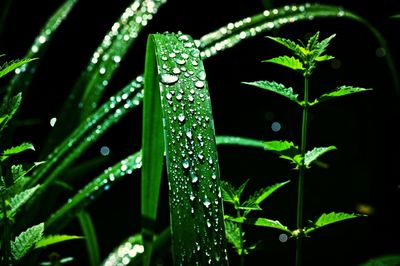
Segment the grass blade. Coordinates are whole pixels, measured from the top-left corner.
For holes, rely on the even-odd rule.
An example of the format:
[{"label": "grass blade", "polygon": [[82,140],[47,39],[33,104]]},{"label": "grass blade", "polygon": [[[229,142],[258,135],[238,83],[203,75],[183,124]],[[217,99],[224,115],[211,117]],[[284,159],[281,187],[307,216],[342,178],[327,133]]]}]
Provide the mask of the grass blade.
[{"label": "grass blade", "polygon": [[91,266],[98,266],[100,263],[100,252],[97,239],[96,233],[91,217],[89,213],[85,211],[81,211],[77,216],[85,238],[87,250],[88,255],[90,263]]},{"label": "grass blade", "polygon": [[[51,39],[54,33],[60,25],[66,18],[70,12],[77,2],[77,0],[66,0],[55,12],[49,19],[42,29],[41,29],[39,34],[34,41],[30,49],[24,57],[28,59],[33,58],[41,58],[44,54]],[[6,100],[17,92],[22,92],[26,89],[34,75],[36,69],[40,61],[41,60],[38,60],[22,66],[16,69],[16,75],[12,79],[10,83],[7,87],[7,92],[4,100]]]},{"label": "grass blade", "polygon": [[60,222],[75,214],[83,209],[102,193],[107,190],[118,181],[127,174],[131,174],[135,170],[140,168],[142,163],[141,152],[137,152],[104,171],[103,173],[94,179],[82,189],[73,197],[65,204],[52,215],[49,218],[45,223],[46,227],[47,228],[51,227]]},{"label": "grass blade", "polygon": [[[210,264],[227,265],[227,260],[221,193],[219,187],[219,171],[212,114],[204,68],[197,49],[189,36],[180,34],[154,34],[149,37],[146,54],[143,141],[142,145],[143,157],[142,184],[158,184],[161,177],[161,172],[157,172],[154,176],[149,175],[151,171],[144,169],[153,167],[157,169],[161,168],[162,158],[164,148],[161,133],[150,131],[155,128],[159,130],[163,124],[165,142],[166,160],[170,192],[170,212],[174,260],[176,264],[190,265],[197,263],[201,265]],[[153,211],[157,209],[159,187],[142,186],[143,194],[152,198],[142,198],[154,205],[142,210],[142,216],[154,222],[156,218]],[[145,253],[150,256],[147,250],[145,244]]]},{"label": "grass blade", "polygon": [[35,249],[44,247],[66,241],[78,239],[82,239],[84,237],[72,235],[50,235],[44,237],[35,244]]}]

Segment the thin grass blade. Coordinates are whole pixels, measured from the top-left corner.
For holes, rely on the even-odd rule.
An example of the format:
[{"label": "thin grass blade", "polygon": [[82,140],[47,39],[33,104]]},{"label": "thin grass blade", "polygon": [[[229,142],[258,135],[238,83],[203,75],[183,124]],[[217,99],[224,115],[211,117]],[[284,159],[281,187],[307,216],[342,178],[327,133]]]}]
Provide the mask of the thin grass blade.
[{"label": "thin grass blade", "polygon": [[[35,39],[30,49],[24,57],[28,59],[37,58],[41,58],[44,54],[53,35],[60,25],[67,17],[77,2],[79,0],[66,0],[55,12],[49,19],[40,31],[39,35]],[[10,83],[7,87],[7,92],[4,100],[6,100],[17,92],[23,92],[29,85],[39,64],[40,60],[36,60],[36,61],[23,65],[15,70],[16,75],[13,78]]]},{"label": "thin grass blade", "polygon": [[[170,212],[174,260],[176,264],[190,265],[197,263],[201,265],[210,264],[227,265],[227,259],[221,194],[219,186],[219,170],[216,150],[215,135],[206,75],[199,51],[195,46],[190,36],[181,34],[154,34],[149,36],[146,56],[143,140],[142,146],[143,154],[142,184],[159,184],[161,177],[161,171],[153,172],[144,169],[155,167],[159,170],[164,150],[163,141],[154,138],[164,138],[157,132],[152,132],[154,127],[158,129],[163,126],[170,199]],[[144,185],[142,193],[151,197],[141,199],[151,202],[152,206],[142,209],[142,214],[146,221],[154,223],[156,218],[153,211],[157,209],[158,202],[159,186],[151,187]]]},{"label": "thin grass blade", "polygon": [[98,266],[100,263],[100,251],[97,239],[96,233],[91,217],[89,213],[85,211],[80,211],[77,216],[84,236],[85,237],[87,252],[91,266]]}]

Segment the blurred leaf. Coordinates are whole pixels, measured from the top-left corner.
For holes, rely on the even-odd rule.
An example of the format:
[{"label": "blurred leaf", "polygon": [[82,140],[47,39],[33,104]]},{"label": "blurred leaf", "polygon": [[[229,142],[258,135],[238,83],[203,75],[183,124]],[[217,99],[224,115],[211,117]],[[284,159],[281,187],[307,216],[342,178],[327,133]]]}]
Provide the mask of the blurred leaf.
[{"label": "blurred leaf", "polygon": [[392,255],[386,255],[373,258],[364,263],[357,265],[360,266],[399,266],[400,264],[400,254],[394,254]]},{"label": "blurred leaf", "polygon": [[89,213],[85,211],[80,211],[77,216],[84,236],[86,244],[87,254],[89,258],[90,264],[92,266],[98,266],[100,263],[100,251],[96,233],[91,217]]}]

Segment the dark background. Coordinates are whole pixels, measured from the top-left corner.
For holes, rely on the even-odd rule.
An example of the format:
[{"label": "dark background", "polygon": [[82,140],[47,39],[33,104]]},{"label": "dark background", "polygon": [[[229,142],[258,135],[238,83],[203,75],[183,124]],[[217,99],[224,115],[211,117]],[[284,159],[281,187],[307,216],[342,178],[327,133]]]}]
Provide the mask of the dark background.
[{"label": "dark background", "polygon": [[[335,61],[321,63],[310,82],[311,99],[343,84],[371,88],[370,92],[340,98],[313,108],[310,115],[308,147],[335,145],[339,148],[323,157],[329,168],[325,169],[314,167],[307,173],[304,204],[306,220],[331,211],[360,212],[366,209],[370,216],[330,226],[305,240],[304,265],[356,265],[376,256],[400,253],[398,220],[400,183],[397,167],[397,155],[399,148],[399,132],[398,128],[400,91],[396,91],[381,48],[369,30],[360,23],[346,19],[328,18],[294,23],[246,41],[210,59],[205,62],[212,101],[217,135],[234,135],[266,140],[291,140],[298,143],[301,126],[301,111],[296,105],[277,95],[241,84],[242,81],[275,80],[300,91],[302,87],[302,77],[276,65],[261,63],[262,60],[285,54],[286,50],[263,36],[270,35],[302,40],[319,30],[323,39],[336,32],[328,52],[336,57]],[[46,54],[41,60],[41,65],[19,112],[19,120],[31,123],[14,132],[14,141],[31,140],[39,153],[50,130],[49,120],[56,115],[71,86],[84,68],[106,32],[127,6],[130,1],[87,1],[81,0],[56,34]],[[197,2],[178,0],[170,0],[158,12],[133,45],[107,89],[104,99],[116,92],[143,71],[146,37],[149,33],[180,30],[196,39],[226,24],[261,12],[267,5],[275,8],[304,1],[272,1],[206,0]],[[247,192],[290,179],[294,181],[271,196],[263,206],[262,216],[278,220],[292,228],[295,227],[297,174],[288,163],[269,153],[248,148],[232,147],[219,147],[219,155],[222,179],[238,185],[250,178]],[[126,237],[140,230],[139,172],[122,181],[88,207],[94,219],[103,258]],[[62,2],[58,0],[48,1],[13,0],[0,41],[0,54],[6,54],[6,59],[22,58],[47,19]],[[82,160],[99,155],[99,148],[106,144],[111,151],[104,166],[75,184],[77,190],[106,167],[139,149],[141,132],[141,108],[126,116],[84,154]],[[395,1],[354,1],[325,1],[324,4],[337,4],[365,18],[381,32],[387,41],[394,60],[396,65],[400,62],[399,35],[400,21],[389,17],[400,12],[400,4]],[[282,244],[278,239],[280,233],[269,229],[245,227],[248,244],[263,239],[263,249],[248,256],[248,265],[294,265],[294,240]],[[87,265],[84,242],[73,241],[58,245],[57,250],[63,256],[78,256],[78,265]],[[160,229],[168,224],[168,205],[165,199],[160,206]],[[62,233],[81,234],[75,222]],[[281,130],[275,132],[271,128],[273,122],[281,123]],[[230,252],[231,265],[236,265],[238,258]],[[166,187],[163,187],[162,197],[166,197]],[[70,196],[65,194],[60,203]]]}]

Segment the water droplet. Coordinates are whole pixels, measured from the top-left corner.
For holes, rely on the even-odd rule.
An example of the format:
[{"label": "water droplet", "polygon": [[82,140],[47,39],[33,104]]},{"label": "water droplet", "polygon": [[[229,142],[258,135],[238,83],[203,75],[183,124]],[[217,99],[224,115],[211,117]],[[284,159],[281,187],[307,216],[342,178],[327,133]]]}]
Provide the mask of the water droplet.
[{"label": "water droplet", "polygon": [[192,173],[191,174],[191,179],[192,183],[196,183],[198,180],[198,178],[196,174]]},{"label": "water droplet", "polygon": [[190,165],[188,160],[184,159],[186,160],[183,160],[182,165],[185,170],[189,169]]},{"label": "water droplet", "polygon": [[207,197],[206,195],[203,202],[203,204],[206,208],[210,208],[208,207],[212,204],[211,203]]},{"label": "water droplet", "polygon": [[192,139],[192,133],[189,129],[186,133],[186,135],[188,139]]},{"label": "water droplet", "polygon": [[54,127],[55,123],[56,123],[57,119],[58,118],[54,117],[50,119],[50,123],[51,127]]},{"label": "water droplet", "polygon": [[169,57],[172,58],[176,57],[176,54],[175,53],[171,53],[170,52]]},{"label": "water droplet", "polygon": [[119,63],[121,61],[121,57],[117,55],[113,57],[113,61],[116,63]]},{"label": "water droplet", "polygon": [[170,74],[164,73],[165,74],[161,74],[161,81],[162,83],[167,85],[171,85],[177,82],[179,78],[178,76]]},{"label": "water droplet", "polygon": [[181,72],[181,70],[177,67],[176,66],[173,70],[173,73],[176,74],[180,74]]},{"label": "water droplet", "polygon": [[179,101],[181,101],[183,96],[182,97],[182,93],[181,95],[180,93],[176,95],[176,99]]},{"label": "water droplet", "polygon": [[176,60],[175,58],[175,62],[180,65],[183,65],[187,62],[183,59],[181,59],[177,58]]},{"label": "water droplet", "polygon": [[197,76],[199,79],[204,81],[206,79],[206,75],[205,71],[202,71],[198,72]]},{"label": "water droplet", "polygon": [[194,83],[195,87],[199,88],[203,88],[204,86],[204,82],[200,80],[198,80]]},{"label": "water droplet", "polygon": [[184,122],[185,121],[185,117],[182,113],[178,115],[178,119],[180,122]]}]

